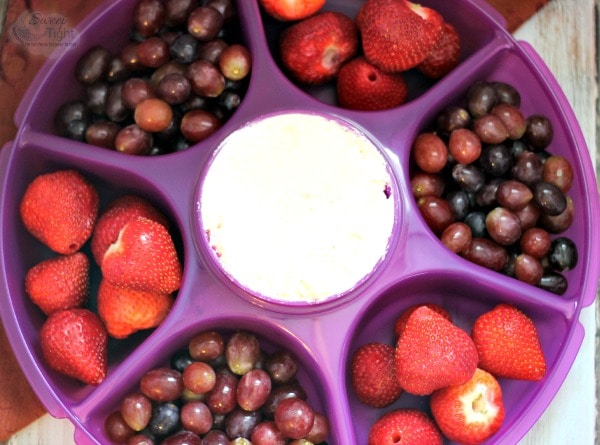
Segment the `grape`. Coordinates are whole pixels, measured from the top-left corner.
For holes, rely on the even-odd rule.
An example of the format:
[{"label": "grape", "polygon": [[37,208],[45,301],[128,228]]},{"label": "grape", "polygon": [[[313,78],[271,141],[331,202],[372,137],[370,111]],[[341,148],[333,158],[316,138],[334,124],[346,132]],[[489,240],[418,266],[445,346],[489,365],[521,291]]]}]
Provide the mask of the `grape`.
[{"label": "grape", "polygon": [[156,368],[145,373],[142,377],[140,383],[141,392],[153,401],[162,402],[169,402],[175,400],[182,394],[184,387],[181,373],[171,368]]},{"label": "grape", "polygon": [[222,39],[217,38],[203,43],[201,43],[198,49],[198,58],[201,59],[206,60],[214,64],[217,64],[221,55],[225,48],[226,48],[230,45]]},{"label": "grape", "polygon": [[431,195],[441,197],[444,191],[445,186],[445,182],[441,176],[437,174],[433,174],[422,172],[418,172],[411,177],[411,187],[413,195],[416,198]]},{"label": "grape", "polygon": [[433,196],[426,196],[418,199],[418,208],[426,223],[433,232],[439,235],[452,223],[454,222],[454,216],[452,208],[446,200]]},{"label": "grape", "polygon": [[86,100],[85,104],[88,110],[95,114],[101,115],[105,113],[106,100],[108,94],[109,86],[107,82],[97,82],[86,87]]},{"label": "grape", "polygon": [[253,369],[243,375],[239,381],[236,392],[237,402],[240,407],[247,411],[257,411],[266,401],[271,392],[272,382],[268,373],[261,369]]},{"label": "grape", "polygon": [[168,437],[163,441],[162,440],[161,445],[201,445],[202,443],[201,438],[197,435],[192,432],[186,431],[182,431],[172,435]]},{"label": "grape", "polygon": [[65,130],[64,135],[70,139],[80,141],[84,141],[86,133],[88,126],[88,122],[81,120],[72,120],[67,126]]},{"label": "grape", "polygon": [[229,20],[234,16],[235,12],[233,7],[232,0],[208,0],[205,4],[205,6],[218,10],[223,16],[226,23]]},{"label": "grape", "polygon": [[522,209],[514,211],[515,215],[519,218],[521,225],[522,229],[525,230],[532,228],[536,226],[540,217],[540,212],[539,208],[535,202],[531,201]]},{"label": "grape", "polygon": [[191,85],[187,77],[180,73],[170,73],[163,77],[158,84],[157,91],[158,95],[169,104],[174,105],[183,103],[188,99],[191,93]]},{"label": "grape", "polygon": [[456,221],[463,221],[470,211],[471,207],[471,199],[468,193],[462,190],[454,191],[448,193],[445,198],[453,209],[454,215]]},{"label": "grape", "polygon": [[551,265],[556,270],[560,272],[570,270],[574,268],[578,261],[578,252],[575,243],[570,239],[563,236],[552,241],[548,257]]},{"label": "grape", "polygon": [[461,253],[468,247],[472,239],[472,234],[471,229],[467,224],[460,222],[456,222],[449,225],[443,232],[440,238],[443,244],[455,253]]},{"label": "grape", "polygon": [[184,64],[188,64],[194,61],[198,56],[199,41],[188,33],[185,33],[178,36],[171,44],[169,48],[170,55],[174,61]]},{"label": "grape", "polygon": [[452,169],[452,177],[461,188],[466,191],[476,193],[482,188],[485,183],[485,176],[481,169],[473,164],[463,165],[465,164],[456,164]]},{"label": "grape", "polygon": [[288,398],[281,401],[276,407],[274,415],[274,420],[279,430],[287,437],[293,439],[299,439],[304,437],[311,431],[314,421],[315,414],[313,410],[307,402],[298,398]]},{"label": "grape", "polygon": [[231,413],[229,413],[225,421],[225,431],[228,436],[234,438],[240,437],[248,439],[251,437],[252,431],[262,420],[262,415],[257,411],[247,411],[238,407],[234,409]]},{"label": "grape", "polygon": [[153,143],[153,139],[152,135],[135,124],[131,124],[121,129],[115,138],[115,149],[122,153],[133,155],[145,155],[149,153]]},{"label": "grape", "polygon": [[421,170],[430,173],[436,173],[441,171],[445,166],[448,160],[448,150],[441,138],[433,133],[423,133],[417,136],[412,149],[414,160]]},{"label": "grape", "polygon": [[492,114],[486,114],[476,119],[473,126],[473,131],[479,138],[481,142],[488,144],[499,144],[505,141],[508,137],[508,132],[500,118]]},{"label": "grape", "polygon": [[192,338],[189,343],[188,349],[190,354],[195,360],[204,361],[211,361],[216,359],[220,356],[224,354],[225,348],[225,343],[222,335],[215,331],[203,331]]},{"label": "grape", "polygon": [[570,162],[562,156],[554,155],[549,157],[545,160],[543,165],[542,180],[555,186],[564,193],[567,193],[570,189],[572,185],[574,175]]},{"label": "grape", "polygon": [[154,36],[140,42],[136,47],[136,54],[141,65],[150,68],[157,68],[166,63],[169,60],[170,54],[168,43],[160,37]]},{"label": "grape", "polygon": [[521,281],[534,285],[539,283],[544,273],[544,270],[539,260],[527,254],[522,254],[517,256],[514,267],[515,277]]},{"label": "grape", "polygon": [[126,120],[125,119],[131,115],[131,110],[127,108],[123,100],[122,95],[123,84],[117,83],[118,84],[111,85],[107,93],[105,108],[105,112],[108,119],[114,122],[119,123]]},{"label": "grape", "polygon": [[480,140],[474,132],[466,128],[460,128],[453,131],[450,135],[448,146],[450,152],[456,161],[462,164],[470,164],[480,157],[482,149],[482,145]]},{"label": "grape", "polygon": [[524,135],[526,127],[526,122],[524,117],[519,108],[516,106],[504,103],[496,105],[492,110],[491,113],[500,119],[507,133],[508,138],[514,140],[518,140]]},{"label": "grape", "polygon": [[139,393],[131,393],[122,400],[120,411],[124,421],[129,427],[135,431],[141,431],[147,426],[150,420],[152,412],[152,404],[149,398]]},{"label": "grape", "polygon": [[562,295],[567,289],[568,284],[566,278],[562,275],[558,273],[554,272],[546,272],[540,280],[538,284],[539,287],[546,290],[559,295]]},{"label": "grape", "polygon": [[236,394],[238,382],[238,377],[227,368],[220,368],[216,370],[216,379],[214,387],[207,395],[206,403],[214,414],[227,414],[235,408],[237,404]]},{"label": "grape", "polygon": [[163,403],[160,403],[154,406],[151,419],[149,425],[149,431],[153,434],[159,436],[166,436],[176,431],[179,425],[180,418],[179,409],[174,403],[167,402]]},{"label": "grape", "polygon": [[136,4],[133,13],[133,29],[140,35],[144,37],[150,37],[158,33],[164,23],[165,13],[163,3],[159,0],[139,0]]},{"label": "grape", "polygon": [[165,24],[174,27],[176,26],[187,25],[187,19],[192,10],[195,8],[196,2],[195,0],[164,0],[164,16]]},{"label": "grape", "polygon": [[464,222],[469,226],[474,237],[483,237],[487,236],[486,219],[486,213],[479,211],[472,211],[464,218]]},{"label": "grape", "polygon": [[313,425],[310,431],[306,436],[306,440],[315,444],[319,444],[325,441],[329,435],[329,422],[326,416],[319,412],[315,412]]},{"label": "grape", "polygon": [[60,134],[66,135],[68,126],[74,121],[80,121],[89,122],[91,118],[90,111],[84,103],[80,101],[70,101],[60,106],[55,115],[54,123],[55,127]]},{"label": "grape", "polygon": [[127,445],[155,445],[155,441],[147,435],[145,434],[140,434],[142,433],[134,435],[127,440]]},{"label": "grape", "polygon": [[219,67],[222,74],[229,80],[238,81],[244,79],[249,74],[251,67],[251,56],[249,50],[244,46],[240,44],[232,44],[223,50],[218,60]]},{"label": "grape", "polygon": [[201,59],[195,61],[188,65],[186,73],[186,77],[190,80],[192,90],[194,93],[204,97],[217,97],[225,90],[225,79],[217,66],[208,60]]},{"label": "grape", "polygon": [[520,241],[521,250],[526,254],[538,259],[545,257],[549,251],[551,246],[551,235],[545,230],[537,227],[533,227],[524,231]]},{"label": "grape", "polygon": [[512,85],[502,82],[492,82],[492,86],[497,94],[498,100],[499,103],[503,103],[519,107],[521,103],[521,98],[519,93]]},{"label": "grape", "polygon": [[575,210],[572,198],[567,196],[566,199],[566,207],[564,211],[558,215],[555,216],[545,213],[540,216],[540,223],[543,228],[554,234],[563,232],[571,226],[575,215]]},{"label": "grape", "polygon": [[455,107],[448,107],[438,114],[436,122],[437,122],[437,127],[443,132],[449,134],[453,131],[460,128],[468,128],[471,123],[471,117],[468,111],[461,107],[453,106]]},{"label": "grape", "polygon": [[91,124],[87,127],[85,134],[85,141],[90,144],[106,148],[114,148],[116,137],[121,127],[116,123],[109,121],[99,121]]},{"label": "grape", "polygon": [[192,401],[183,405],[180,412],[181,423],[184,428],[196,434],[202,435],[210,431],[213,425],[213,416],[208,406],[204,403],[200,401]]},{"label": "grape", "polygon": [[514,211],[520,210],[526,207],[530,203],[533,198],[533,193],[526,185],[519,181],[513,180],[506,180],[499,185],[496,192],[496,198],[499,204],[509,210]]},{"label": "grape", "polygon": [[78,81],[85,85],[91,85],[99,81],[103,80],[108,70],[111,59],[111,53],[106,49],[99,46],[95,46],[88,50],[78,61],[75,70],[75,74]]},{"label": "grape", "polygon": [[517,156],[511,171],[513,178],[514,179],[522,182],[529,186],[532,186],[539,182],[542,178],[543,164],[540,158],[534,153],[529,151],[525,151]]},{"label": "grape", "polygon": [[201,41],[206,41],[211,40],[217,37],[223,26],[224,18],[222,14],[214,8],[200,6],[193,10],[192,10],[188,18],[187,29],[192,36]]},{"label": "grape", "polygon": [[502,207],[497,207],[489,212],[486,218],[486,228],[488,233],[493,240],[502,245],[507,246],[516,242],[520,239],[522,232],[520,221],[516,215],[509,210]]},{"label": "grape", "polygon": [[115,411],[108,416],[105,421],[104,429],[108,437],[112,440],[116,442],[125,442],[131,437],[135,435],[135,431],[128,426],[121,415],[120,411]]},{"label": "grape", "polygon": [[501,144],[487,145],[482,149],[480,159],[479,157],[479,162],[484,172],[489,175],[495,177],[499,177],[505,175],[510,169],[512,165],[512,159],[510,151],[506,145]]},{"label": "grape", "polygon": [[186,347],[185,349],[181,349],[175,352],[172,356],[170,362],[170,366],[174,369],[181,373],[185,370],[185,368],[195,361],[191,356],[188,349]]},{"label": "grape", "polygon": [[553,127],[551,122],[546,116],[540,115],[532,115],[526,119],[526,130],[522,138],[536,150],[542,150],[549,146],[553,138]]},{"label": "grape", "polygon": [[225,350],[225,355],[228,367],[234,374],[243,375],[255,367],[260,355],[260,346],[258,340],[255,335],[246,331],[236,331],[227,342]]},{"label": "grape", "polygon": [[266,363],[265,369],[275,384],[280,384],[289,382],[296,376],[299,366],[297,359],[289,350],[279,350],[272,354],[271,354]]},{"label": "grape", "polygon": [[501,271],[505,266],[508,260],[508,253],[504,247],[487,238],[474,237],[467,249],[463,251],[463,256],[471,262],[496,271]]},{"label": "grape", "polygon": [[194,362],[185,368],[182,375],[183,383],[186,388],[195,393],[202,394],[209,392],[215,386],[216,380],[216,375],[214,370],[211,365],[203,362]]},{"label": "grape", "polygon": [[134,114],[134,119],[137,125],[142,129],[148,132],[159,132],[168,128],[173,118],[173,112],[171,107],[168,103],[161,99],[155,98],[150,98],[142,101],[135,107]]},{"label": "grape", "polygon": [[122,100],[124,105],[131,110],[135,109],[138,104],[147,99],[156,97],[156,96],[150,82],[145,79],[137,77],[132,77],[124,82],[122,87],[121,94]]},{"label": "grape", "polygon": [[126,67],[122,58],[118,56],[111,57],[105,76],[108,83],[115,83],[122,82],[126,80],[129,74],[129,72]]},{"label": "grape", "polygon": [[498,95],[493,85],[487,82],[482,81],[478,81],[470,87],[467,93],[467,108],[472,116],[476,118],[488,114],[498,101]]},{"label": "grape", "polygon": [[278,430],[276,425],[274,421],[263,421],[257,425],[253,430],[250,439],[253,445],[286,445],[287,443],[285,436]]},{"label": "grape", "polygon": [[205,435],[202,440],[202,445],[229,445],[230,443],[229,437],[222,431],[216,430],[212,430]]},{"label": "grape", "polygon": [[567,201],[565,195],[561,192],[559,188],[552,184],[542,181],[534,185],[533,198],[540,209],[544,213],[551,216],[556,216],[561,214],[567,207]]},{"label": "grape", "polygon": [[213,113],[199,109],[195,109],[185,113],[181,121],[180,130],[184,137],[190,141],[195,142],[200,142],[215,132],[221,125],[220,121]]},{"label": "grape", "polygon": [[494,179],[484,184],[481,190],[476,194],[475,201],[477,205],[481,208],[488,208],[496,205],[497,201],[497,191],[500,185],[503,181],[499,178],[494,178]]}]

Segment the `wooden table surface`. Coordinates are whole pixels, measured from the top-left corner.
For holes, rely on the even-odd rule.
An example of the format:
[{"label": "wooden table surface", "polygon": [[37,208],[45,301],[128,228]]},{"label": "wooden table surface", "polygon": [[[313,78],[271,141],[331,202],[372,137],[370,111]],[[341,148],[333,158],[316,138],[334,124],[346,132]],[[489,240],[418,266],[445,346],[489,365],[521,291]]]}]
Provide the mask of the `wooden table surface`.
[{"label": "wooden table surface", "polygon": [[[593,159],[598,167],[596,108],[598,89],[596,77],[597,61],[597,43],[595,6],[600,6],[600,0],[577,0],[574,8],[575,0],[552,0],[539,13],[517,30],[515,36],[530,43],[541,56],[556,77],[572,106],[581,126]],[[582,310],[581,320],[585,327],[586,335],[579,354],[564,384],[547,410],[522,441],[520,445],[563,445],[568,444],[589,445],[594,443],[596,434],[596,382],[595,359],[596,327],[596,304]],[[45,415],[9,439],[4,445],[52,445],[73,443],[73,428],[69,421]]]}]

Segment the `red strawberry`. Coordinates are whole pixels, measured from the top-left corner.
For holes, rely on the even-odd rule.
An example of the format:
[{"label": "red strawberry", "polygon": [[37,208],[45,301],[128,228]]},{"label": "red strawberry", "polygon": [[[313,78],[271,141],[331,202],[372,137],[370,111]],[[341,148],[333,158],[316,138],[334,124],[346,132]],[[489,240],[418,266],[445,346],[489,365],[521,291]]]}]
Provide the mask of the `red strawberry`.
[{"label": "red strawberry", "polygon": [[408,87],[401,73],[386,73],[370,63],[363,57],[356,57],[342,66],[337,79],[337,93],[340,106],[350,109],[369,111],[393,108],[405,102],[408,95]]},{"label": "red strawberry", "polygon": [[291,21],[304,19],[318,12],[325,4],[326,0],[260,0],[261,5],[269,15],[280,21]]},{"label": "red strawberry", "polygon": [[444,435],[451,440],[462,444],[473,445],[480,444],[498,431],[504,421],[505,413],[501,388],[497,380],[489,373],[478,368],[472,378],[465,384],[443,388],[436,391],[431,395],[430,404],[433,417]]},{"label": "red strawberry", "polygon": [[99,286],[97,300],[99,317],[103,321],[110,336],[120,339],[125,338],[137,331],[157,327],[164,319],[170,310],[174,300],[171,294],[164,294],[129,290],[115,286],[103,279]]},{"label": "red strawberry", "polygon": [[162,224],[168,228],[168,222],[165,216],[152,204],[144,198],[134,195],[124,195],[111,202],[97,220],[91,239],[91,248],[93,256],[97,264],[101,265],[102,259],[109,246],[117,240],[120,231],[126,223],[140,216],[153,220]]},{"label": "red strawberry", "polygon": [[357,15],[356,22],[361,34],[363,51],[367,60],[384,71],[393,72],[405,71],[416,66],[422,62],[436,46],[441,35],[443,22],[441,15],[434,10],[405,0],[366,0]]},{"label": "red strawberry", "polygon": [[353,354],[351,368],[351,382],[353,390],[360,401],[365,404],[376,408],[380,408],[388,406],[396,400],[400,395],[402,391],[396,379],[395,363],[394,359],[395,351],[393,347],[389,345],[381,343],[369,343],[362,346]]},{"label": "red strawberry", "polygon": [[408,319],[413,312],[420,307],[425,306],[441,315],[449,321],[451,322],[452,320],[451,316],[448,311],[441,306],[433,303],[426,303],[424,304],[417,304],[410,307],[404,311],[396,321],[394,327],[394,332],[397,339],[401,335]]},{"label": "red strawberry", "polygon": [[506,304],[500,304],[493,309],[481,315],[474,323],[471,334],[479,354],[479,367],[488,371],[498,377],[536,381],[544,377],[546,370],[546,361],[541,347],[537,328],[529,317],[512,305]]},{"label": "red strawberry", "polygon": [[432,419],[423,412],[412,409],[399,409],[386,413],[373,424],[369,433],[368,445],[442,445],[443,441],[442,435]]},{"label": "red strawberry", "polygon": [[182,277],[182,267],[179,260],[174,243],[167,229],[162,224],[142,217],[129,222],[121,229],[117,241],[110,246],[106,252],[101,266],[101,270],[104,278],[114,285],[133,290],[169,294],[179,289]]},{"label": "red strawberry", "polygon": [[104,326],[98,317],[88,309],[78,308],[56,311],[47,318],[40,331],[40,340],[41,348],[44,359],[49,366],[56,371],[91,385],[98,385],[105,379],[107,371],[107,333]]},{"label": "red strawberry", "polygon": [[460,60],[461,50],[461,43],[460,38],[455,28],[450,24],[445,22],[443,26],[442,33],[439,42],[433,50],[422,63],[417,66],[417,69],[426,76],[434,79],[438,79],[444,76],[457,66]]},{"label": "red strawberry", "polygon": [[358,34],[357,29],[352,19],[340,12],[329,11],[318,14],[293,25],[283,31],[280,40],[280,54],[283,65],[296,80],[304,84],[323,84],[333,79],[337,76],[342,65],[356,54],[358,47]]},{"label": "red strawberry", "polygon": [[416,395],[427,395],[440,388],[464,383],[472,377],[477,365],[478,359],[477,350],[473,341],[467,333],[453,324],[441,315],[425,306],[414,309],[407,321],[404,330],[397,343],[396,352],[396,367],[398,381],[403,390]]},{"label": "red strawberry", "polygon": [[62,170],[37,176],[28,186],[20,203],[20,215],[25,226],[32,235],[57,253],[70,254],[79,250],[91,235],[98,214],[99,198],[96,190],[81,174],[73,170]]},{"label": "red strawberry", "polygon": [[88,258],[83,252],[77,252],[69,255],[62,255],[41,261],[28,270],[25,277],[25,290],[33,302],[47,315],[59,310],[80,307],[84,304],[89,296],[90,289],[89,272],[90,267]]}]

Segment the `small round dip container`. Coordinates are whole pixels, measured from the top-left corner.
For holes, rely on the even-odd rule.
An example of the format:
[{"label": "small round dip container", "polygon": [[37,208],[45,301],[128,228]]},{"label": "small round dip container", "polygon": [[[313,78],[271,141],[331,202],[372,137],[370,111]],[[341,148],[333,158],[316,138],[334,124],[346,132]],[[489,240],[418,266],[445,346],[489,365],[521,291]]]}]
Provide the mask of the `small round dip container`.
[{"label": "small round dip container", "polygon": [[249,123],[235,131],[222,142],[210,164],[202,185],[199,208],[202,228],[206,241],[224,272],[236,283],[254,295],[267,300],[288,303],[318,303],[346,293],[368,277],[386,253],[394,225],[396,211],[392,191],[392,180],[387,162],[378,148],[361,132],[335,119],[319,115],[299,112],[271,115]]}]

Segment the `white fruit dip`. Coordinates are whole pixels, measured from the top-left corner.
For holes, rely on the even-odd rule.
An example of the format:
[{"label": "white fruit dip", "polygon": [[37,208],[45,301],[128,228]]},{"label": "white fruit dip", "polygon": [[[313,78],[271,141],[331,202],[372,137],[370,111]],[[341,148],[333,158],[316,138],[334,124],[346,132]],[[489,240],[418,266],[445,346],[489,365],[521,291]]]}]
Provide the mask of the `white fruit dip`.
[{"label": "white fruit dip", "polygon": [[385,158],[369,139],[357,130],[330,118],[306,113],[288,113],[271,116],[252,122],[234,132],[223,141],[211,163],[202,186],[199,205],[201,223],[208,243],[226,274],[234,281],[254,295],[275,301],[315,303],[340,295],[353,288],[372,272],[387,251],[395,219],[395,205],[392,195],[392,180]]}]

